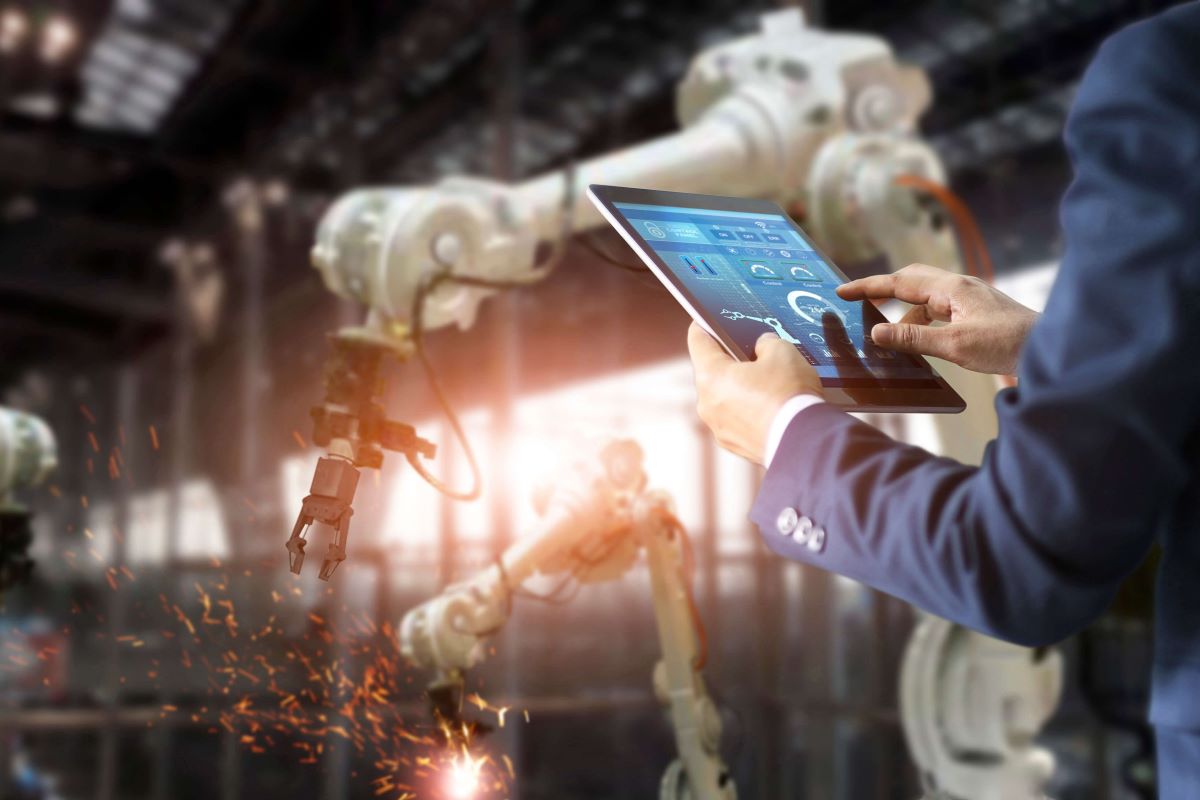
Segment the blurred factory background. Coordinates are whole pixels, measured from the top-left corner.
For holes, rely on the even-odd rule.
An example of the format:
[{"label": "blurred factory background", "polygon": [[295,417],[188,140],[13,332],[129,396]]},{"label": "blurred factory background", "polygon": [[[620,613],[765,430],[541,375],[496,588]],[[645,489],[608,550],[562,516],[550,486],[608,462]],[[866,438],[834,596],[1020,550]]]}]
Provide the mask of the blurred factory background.
[{"label": "blurred factory background", "polygon": [[[424,184],[451,173],[518,179],[674,130],[674,86],[698,49],[754,29],[768,0],[460,0],[334,3],[315,0],[8,0],[0,3],[0,382],[3,405],[40,415],[57,435],[60,465],[46,485],[21,496],[34,512],[33,578],[3,595],[0,613],[0,797],[126,800],[405,797],[405,774],[419,768],[426,674],[402,666],[391,633],[405,610],[489,562],[536,519],[528,498],[554,462],[587,438],[627,434],[643,443],[652,483],[670,492],[695,545],[697,598],[709,632],[708,682],[726,713],[725,753],[743,798],[913,799],[921,793],[897,722],[896,667],[914,616],[903,604],[770,555],[745,517],[759,474],[718,450],[697,423],[684,346],[685,315],[650,276],[617,268],[576,242],[548,282],[491,300],[474,329],[433,332],[428,345],[481,458],[486,490],[477,504],[446,501],[393,456],[359,488],[350,557],[329,583],[288,573],[283,545],[312,474],[309,408],[320,400],[327,334],[362,314],[326,291],[308,258],[319,214],[342,191],[367,184]],[[980,221],[1002,281],[1037,304],[1062,247],[1054,210],[1070,174],[1059,136],[1075,85],[1100,40],[1121,26],[1171,4],[1146,0],[1007,0],[1003,2],[809,0],[805,10],[816,25],[883,36],[902,59],[928,70],[936,99],[921,127]],[[644,569],[614,582],[582,587],[561,605],[522,598],[471,685],[492,706],[509,707],[507,723],[486,738],[515,798],[653,797],[674,745],[649,681],[658,650]],[[1066,695],[1043,740],[1059,759],[1053,797],[1110,800],[1149,797],[1148,731],[1140,724],[1147,673],[1146,588],[1133,585],[1106,619],[1064,646]],[[392,371],[387,408],[444,446],[441,475],[460,483],[468,472],[419,370],[407,364]],[[386,686],[382,734],[339,728],[336,714],[369,674]]]}]

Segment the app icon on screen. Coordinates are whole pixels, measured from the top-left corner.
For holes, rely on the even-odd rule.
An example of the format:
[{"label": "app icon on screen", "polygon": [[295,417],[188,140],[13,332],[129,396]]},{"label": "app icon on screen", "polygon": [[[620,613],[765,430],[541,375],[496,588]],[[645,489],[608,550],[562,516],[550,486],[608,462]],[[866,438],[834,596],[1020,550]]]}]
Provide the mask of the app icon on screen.
[{"label": "app icon on screen", "polygon": [[808,264],[802,263],[790,263],[782,265],[791,279],[795,281],[806,282],[820,282],[820,277],[816,273]]},{"label": "app icon on screen", "polygon": [[767,280],[778,279],[779,275],[767,262],[752,260],[743,260],[742,263],[752,277]]}]

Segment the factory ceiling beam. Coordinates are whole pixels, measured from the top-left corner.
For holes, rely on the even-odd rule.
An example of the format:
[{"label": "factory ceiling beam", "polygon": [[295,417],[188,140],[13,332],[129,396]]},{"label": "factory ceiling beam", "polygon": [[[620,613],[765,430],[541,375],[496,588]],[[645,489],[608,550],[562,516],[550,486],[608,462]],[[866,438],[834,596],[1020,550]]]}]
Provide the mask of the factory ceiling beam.
[{"label": "factory ceiling beam", "polygon": [[0,183],[26,189],[50,188],[57,190],[74,190],[115,178],[127,170],[116,160],[89,150],[56,146],[40,139],[13,133],[7,130],[0,130]]},{"label": "factory ceiling beam", "polygon": [[[107,168],[118,177],[138,169],[161,168],[176,174],[182,179],[212,185],[221,185],[237,172],[237,163],[231,160],[188,158],[150,147],[144,139],[127,134],[107,133],[64,126],[9,112],[0,115],[0,128],[8,140],[34,142],[44,150],[44,157],[50,162],[45,167],[62,169],[61,165],[77,159],[94,159],[98,164],[107,160]],[[0,171],[12,165],[0,164]]]},{"label": "factory ceiling beam", "polygon": [[[235,76],[250,76],[267,79],[287,87],[308,88],[320,85],[327,80],[325,76],[304,66],[258,56],[244,47],[231,43],[218,47],[210,57],[212,69],[228,70]],[[189,51],[205,51],[209,45],[200,37],[189,33],[180,28],[167,29],[161,25],[125,23],[132,32],[140,33],[159,41],[164,41]]]},{"label": "factory ceiling beam", "polygon": [[18,312],[5,308],[4,300],[0,296],[0,332],[5,338],[30,340],[35,339],[66,345],[76,351],[91,355],[104,349],[110,344],[106,339],[95,335],[95,329],[79,326],[68,327],[47,321],[34,309]]},{"label": "factory ceiling beam", "polygon": [[[522,109],[523,141],[531,130],[570,142],[549,158],[518,152],[517,174],[544,169],[562,159],[616,146],[612,135],[617,132],[625,141],[651,135],[674,125],[670,96],[699,42],[728,35],[758,23],[756,14],[738,12],[732,4],[699,15],[656,8],[653,14],[640,15],[631,7],[619,7],[615,13],[589,20],[585,37],[568,40],[556,26],[540,26],[530,33],[527,97]],[[464,117],[460,103],[447,106],[451,113],[439,117],[436,100],[418,126],[408,126],[403,142],[389,136],[385,141],[388,153],[395,153],[399,159],[387,174],[401,180],[428,180],[433,154],[440,154],[451,166],[438,165],[440,171],[474,172],[487,169],[482,157],[495,130],[490,120],[482,111]],[[629,113],[634,109],[646,110],[644,114]],[[463,75],[464,86],[472,77]]]},{"label": "factory ceiling beam", "polygon": [[[219,89],[230,85],[231,78],[236,79],[238,70],[245,66],[244,58],[235,54],[245,51],[245,46],[252,34],[262,29],[274,16],[294,11],[294,3],[281,0],[259,0],[247,4],[230,27],[222,42],[213,52],[206,65],[190,83],[180,98],[164,119],[157,136],[157,148],[170,149],[182,127],[187,124],[189,117],[208,97]],[[286,88],[292,91],[302,87],[312,92],[324,82],[319,79],[307,80],[302,77],[312,75],[301,67],[295,80],[286,81]],[[247,72],[241,71],[243,78]]]},{"label": "factory ceiling beam", "polygon": [[1106,3],[1081,3],[1062,0],[1049,3],[936,3],[900,18],[880,32],[896,44],[899,58],[914,62],[928,70],[938,99],[923,120],[924,131],[934,134],[956,129],[979,117],[991,115],[1004,106],[1025,103],[1076,80],[1091,56],[1097,42],[1128,19],[1171,4],[1166,0],[1112,0]]},{"label": "factory ceiling beam", "polygon": [[[384,139],[412,141],[407,132],[420,120],[411,120],[409,114],[420,113],[423,105],[433,101],[445,106],[455,105],[452,87],[464,77],[458,69],[483,50],[484,38],[479,33],[478,20],[490,20],[504,6],[500,0],[457,0],[450,9],[450,3],[428,4],[415,11],[399,32],[383,38],[356,71],[355,80],[341,82],[303,102],[280,127],[262,152],[270,164],[290,170],[329,151],[345,154],[361,146],[363,114],[380,112],[378,108],[366,108],[365,97],[394,98],[391,119],[403,121],[391,128],[386,120],[374,129]],[[476,69],[468,80],[479,86],[482,70]],[[465,46],[463,39],[474,32],[474,47]],[[279,157],[287,152],[299,155],[289,163]],[[462,26],[470,20],[471,28]]]},{"label": "factory ceiling beam", "polygon": [[164,326],[171,322],[172,310],[169,293],[133,289],[130,284],[107,280],[98,281],[92,277],[68,270],[42,269],[35,272],[27,268],[23,275],[0,274],[0,298],[7,302],[8,310],[0,310],[0,315],[11,312],[12,302],[36,304],[52,313],[57,309],[68,317],[74,313],[85,314],[92,318],[109,319]]},{"label": "factory ceiling beam", "polygon": [[38,224],[81,238],[86,237],[88,241],[99,247],[109,247],[131,249],[157,248],[176,231],[174,226],[157,226],[145,224],[136,224],[120,221],[109,216],[71,212],[50,212],[38,218]]}]

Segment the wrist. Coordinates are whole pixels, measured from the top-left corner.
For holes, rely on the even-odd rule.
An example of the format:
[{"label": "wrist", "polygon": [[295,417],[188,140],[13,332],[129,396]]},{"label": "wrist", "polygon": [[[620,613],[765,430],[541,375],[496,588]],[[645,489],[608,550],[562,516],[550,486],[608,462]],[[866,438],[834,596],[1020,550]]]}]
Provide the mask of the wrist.
[{"label": "wrist", "polygon": [[1011,376],[1016,374],[1021,353],[1031,332],[1040,318],[1038,313],[1025,309],[1026,313],[1014,325],[1008,339],[1008,346],[1004,354],[1003,363],[998,365],[998,369],[990,370],[997,374]]},{"label": "wrist", "polygon": [[806,391],[792,396],[783,402],[776,410],[769,425],[762,453],[762,466],[769,468],[784,434],[791,423],[801,412],[810,407],[824,402],[823,396],[819,393]]}]

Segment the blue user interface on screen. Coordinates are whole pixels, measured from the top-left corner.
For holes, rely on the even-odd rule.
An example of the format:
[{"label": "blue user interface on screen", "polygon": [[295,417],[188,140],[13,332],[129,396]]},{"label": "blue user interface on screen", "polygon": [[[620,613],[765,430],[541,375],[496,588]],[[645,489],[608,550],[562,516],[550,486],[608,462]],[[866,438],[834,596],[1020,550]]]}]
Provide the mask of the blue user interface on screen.
[{"label": "blue user interface on screen", "polygon": [[834,385],[849,379],[883,381],[930,380],[928,368],[911,357],[874,346],[869,337],[869,320],[864,326],[862,303],[841,300],[834,291],[842,279],[783,216],[778,215],[614,202],[615,207],[694,297],[750,358],[756,341],[763,332],[773,332],[800,349],[825,382]]}]

